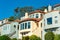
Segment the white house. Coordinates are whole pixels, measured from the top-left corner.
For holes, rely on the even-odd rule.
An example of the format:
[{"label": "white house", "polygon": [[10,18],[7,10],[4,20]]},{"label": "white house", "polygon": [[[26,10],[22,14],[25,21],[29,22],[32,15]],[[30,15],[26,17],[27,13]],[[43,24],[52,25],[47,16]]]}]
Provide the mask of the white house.
[{"label": "white house", "polygon": [[[43,16],[43,19],[44,21],[43,22],[44,22],[44,26],[43,26],[43,34],[42,34],[42,40],[44,40],[44,36],[48,30],[52,31],[54,34],[60,34],[60,10],[57,9],[57,7],[56,8],[54,8],[54,10],[48,11],[46,12],[46,14]],[[49,5],[48,8],[49,8]],[[60,8],[59,6],[58,6]],[[55,10],[56,9],[56,10]]]}]

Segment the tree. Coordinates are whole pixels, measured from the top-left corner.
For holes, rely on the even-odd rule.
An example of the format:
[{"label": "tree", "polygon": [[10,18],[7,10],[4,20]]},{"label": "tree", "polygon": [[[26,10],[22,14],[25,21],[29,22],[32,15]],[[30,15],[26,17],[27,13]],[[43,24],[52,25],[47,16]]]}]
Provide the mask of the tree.
[{"label": "tree", "polygon": [[28,6],[24,7],[20,7],[22,8],[16,7],[18,8],[14,9],[15,14],[15,18],[21,19],[19,18],[23,16],[24,16],[25,12],[29,12],[28,13],[33,11],[34,10],[32,6]]},{"label": "tree", "polygon": [[60,34],[56,35],[55,34],[54,40],[60,40]]},{"label": "tree", "polygon": [[48,6],[43,6],[43,7],[36,9],[38,10],[45,11],[43,10],[48,9]]},{"label": "tree", "polygon": [[45,34],[45,40],[54,40],[54,36],[53,32],[49,31]]},{"label": "tree", "polygon": [[15,11],[14,15],[14,19],[20,19],[20,15],[19,10],[21,8],[18,7],[14,9],[14,13]]},{"label": "tree", "polygon": [[23,40],[29,40],[29,36],[26,36],[21,39]]},{"label": "tree", "polygon": [[28,12],[28,13],[35,10],[33,8],[32,6],[27,6],[25,7],[20,8],[20,12],[23,13]]},{"label": "tree", "polygon": [[29,38],[29,40],[42,40],[40,38],[35,35],[31,35]]},{"label": "tree", "polygon": [[4,35],[2,36],[0,36],[0,40],[11,40],[8,36]]},{"label": "tree", "polygon": [[15,38],[11,39],[14,40],[18,40]]},{"label": "tree", "polygon": [[9,17],[8,21],[9,20],[10,21],[14,21],[14,17],[13,16]]}]

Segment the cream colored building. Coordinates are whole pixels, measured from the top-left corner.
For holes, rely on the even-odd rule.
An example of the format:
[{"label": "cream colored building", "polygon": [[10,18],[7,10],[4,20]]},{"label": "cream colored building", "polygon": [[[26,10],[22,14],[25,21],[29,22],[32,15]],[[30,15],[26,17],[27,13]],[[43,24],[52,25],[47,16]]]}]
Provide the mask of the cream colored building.
[{"label": "cream colored building", "polygon": [[33,12],[31,12],[28,16],[28,12],[27,14],[26,12],[24,17],[21,17],[21,19],[19,23],[19,39],[22,38],[22,34],[24,36],[28,36],[35,35],[41,38],[42,37],[41,33],[42,35],[42,25],[43,27],[42,22],[43,18],[43,14],[45,14],[43,11],[37,10]]}]

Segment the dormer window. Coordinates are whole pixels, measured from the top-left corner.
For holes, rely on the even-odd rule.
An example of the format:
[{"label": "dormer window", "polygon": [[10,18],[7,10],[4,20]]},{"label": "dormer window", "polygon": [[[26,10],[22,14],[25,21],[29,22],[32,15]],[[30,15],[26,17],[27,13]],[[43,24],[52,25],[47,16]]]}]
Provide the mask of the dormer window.
[{"label": "dormer window", "polygon": [[33,18],[39,18],[40,14],[42,17],[42,14],[34,13],[36,14],[32,14],[28,17]]},{"label": "dormer window", "polygon": [[38,16],[40,15],[36,14],[36,18],[40,17]]}]

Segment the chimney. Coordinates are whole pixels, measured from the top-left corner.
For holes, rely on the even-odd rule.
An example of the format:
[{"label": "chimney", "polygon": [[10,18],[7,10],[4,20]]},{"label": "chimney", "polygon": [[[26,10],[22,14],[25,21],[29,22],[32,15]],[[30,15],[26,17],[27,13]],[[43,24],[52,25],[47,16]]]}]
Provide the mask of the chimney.
[{"label": "chimney", "polygon": [[45,9],[44,12],[47,12],[47,9]]},{"label": "chimney", "polygon": [[49,13],[52,9],[52,6],[50,4],[48,7],[48,11]]},{"label": "chimney", "polygon": [[25,16],[25,18],[28,18],[28,13],[26,11]]}]

